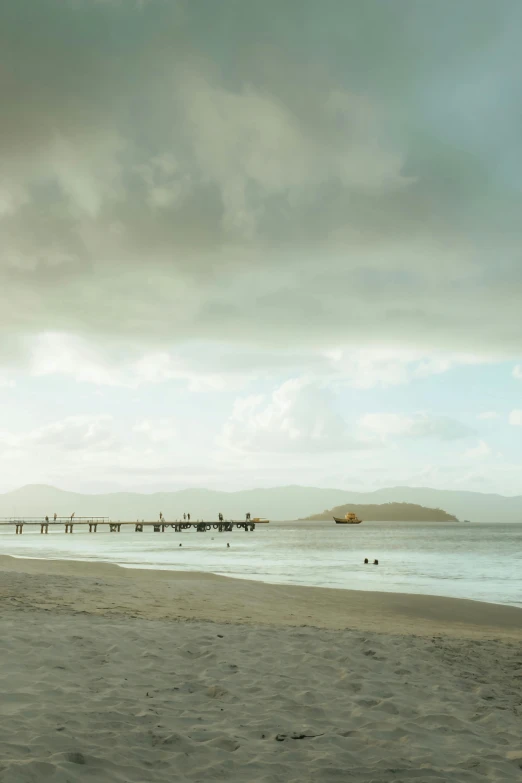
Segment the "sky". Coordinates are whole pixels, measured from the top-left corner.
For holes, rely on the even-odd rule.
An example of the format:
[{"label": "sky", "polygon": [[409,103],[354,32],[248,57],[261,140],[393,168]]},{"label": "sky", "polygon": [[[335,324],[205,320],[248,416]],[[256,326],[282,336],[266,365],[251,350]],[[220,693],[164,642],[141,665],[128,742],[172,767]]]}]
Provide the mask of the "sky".
[{"label": "sky", "polygon": [[297,484],[367,491],[400,484],[522,495],[522,4],[517,0],[393,0],[94,0],[4,0],[0,5],[0,448],[0,492],[36,482],[84,492],[173,490],[193,486],[227,490]]}]

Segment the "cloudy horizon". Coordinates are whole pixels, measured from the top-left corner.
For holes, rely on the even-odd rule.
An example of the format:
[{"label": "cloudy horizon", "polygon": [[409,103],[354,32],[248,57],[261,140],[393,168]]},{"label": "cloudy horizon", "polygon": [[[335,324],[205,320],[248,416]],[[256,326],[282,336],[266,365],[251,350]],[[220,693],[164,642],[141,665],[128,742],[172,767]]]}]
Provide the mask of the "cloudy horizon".
[{"label": "cloudy horizon", "polygon": [[399,484],[522,495],[522,230],[520,76],[519,44],[522,7],[518,0],[438,2],[355,0],[236,2],[232,0],[5,0],[0,11],[2,119],[0,123],[0,444],[2,493],[28,483],[45,483],[76,491],[156,491],[198,486],[225,490],[297,484],[366,491]]}]

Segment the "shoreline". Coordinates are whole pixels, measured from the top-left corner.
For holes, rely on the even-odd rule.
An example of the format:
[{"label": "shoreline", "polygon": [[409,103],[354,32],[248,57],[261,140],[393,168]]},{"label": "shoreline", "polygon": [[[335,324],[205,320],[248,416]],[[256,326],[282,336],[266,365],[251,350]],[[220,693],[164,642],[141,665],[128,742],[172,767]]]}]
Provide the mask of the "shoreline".
[{"label": "shoreline", "polygon": [[23,560],[51,563],[80,563],[92,566],[112,566],[124,570],[139,571],[145,573],[164,573],[196,575],[201,578],[212,577],[238,581],[251,582],[259,584],[283,587],[308,588],[322,590],[333,590],[345,593],[367,593],[385,595],[416,596],[437,599],[444,599],[462,601],[468,601],[491,607],[506,607],[522,610],[522,605],[513,604],[482,600],[457,596],[447,596],[436,593],[420,593],[408,592],[337,587],[330,587],[323,585],[270,581],[263,579],[257,579],[246,576],[238,576],[228,573],[221,573],[210,571],[197,571],[189,569],[178,569],[168,566],[127,563],[120,563],[113,561],[83,558],[76,559],[71,557],[57,558],[45,558],[28,555],[6,554],[0,554],[0,572],[2,568],[2,558],[11,558],[15,560]]},{"label": "shoreline", "polygon": [[150,619],[192,620],[278,627],[309,627],[336,630],[357,630],[400,635],[429,636],[441,635],[460,638],[522,640],[522,608],[467,599],[415,594],[349,590],[323,587],[278,584],[218,575],[205,572],[125,567],[117,564],[59,559],[51,560],[0,555],[0,599],[5,607],[11,606],[60,612],[69,611],[95,615],[128,616]]}]

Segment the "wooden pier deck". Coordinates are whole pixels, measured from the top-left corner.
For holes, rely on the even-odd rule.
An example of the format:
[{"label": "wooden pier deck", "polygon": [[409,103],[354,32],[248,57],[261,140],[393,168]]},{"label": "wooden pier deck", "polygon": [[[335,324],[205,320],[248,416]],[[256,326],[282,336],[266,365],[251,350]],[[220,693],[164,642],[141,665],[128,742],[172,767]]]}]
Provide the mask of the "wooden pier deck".
[{"label": "wooden pier deck", "polygon": [[194,521],[178,520],[170,522],[163,519],[159,521],[114,521],[106,517],[83,517],[47,519],[37,518],[12,518],[0,519],[0,527],[14,527],[16,535],[21,535],[25,526],[40,526],[40,534],[48,534],[50,528],[63,527],[65,533],[72,534],[75,527],[89,527],[89,533],[98,533],[98,526],[107,528],[107,532],[120,533],[123,527],[134,526],[134,532],[142,533],[147,528],[152,528],[153,532],[166,532],[169,528],[177,532],[193,528],[198,532],[206,532],[213,530],[220,532],[231,532],[234,528],[248,532],[255,531],[255,522],[250,520],[242,521],[229,520],[217,521],[210,521],[198,520]]}]

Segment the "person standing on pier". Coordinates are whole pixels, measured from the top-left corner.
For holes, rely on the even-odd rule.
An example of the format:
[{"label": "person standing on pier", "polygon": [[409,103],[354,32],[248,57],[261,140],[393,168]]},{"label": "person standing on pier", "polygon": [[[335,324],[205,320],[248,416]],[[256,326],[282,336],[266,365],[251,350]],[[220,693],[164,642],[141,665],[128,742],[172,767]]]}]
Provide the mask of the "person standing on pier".
[{"label": "person standing on pier", "polygon": [[186,520],[186,513],[183,514],[183,519]]},{"label": "person standing on pier", "polygon": [[54,518],[53,516],[55,523],[57,519],[57,514],[55,511],[54,516]]},{"label": "person standing on pier", "polygon": [[188,513],[187,516],[187,520],[190,521],[190,513]]}]

